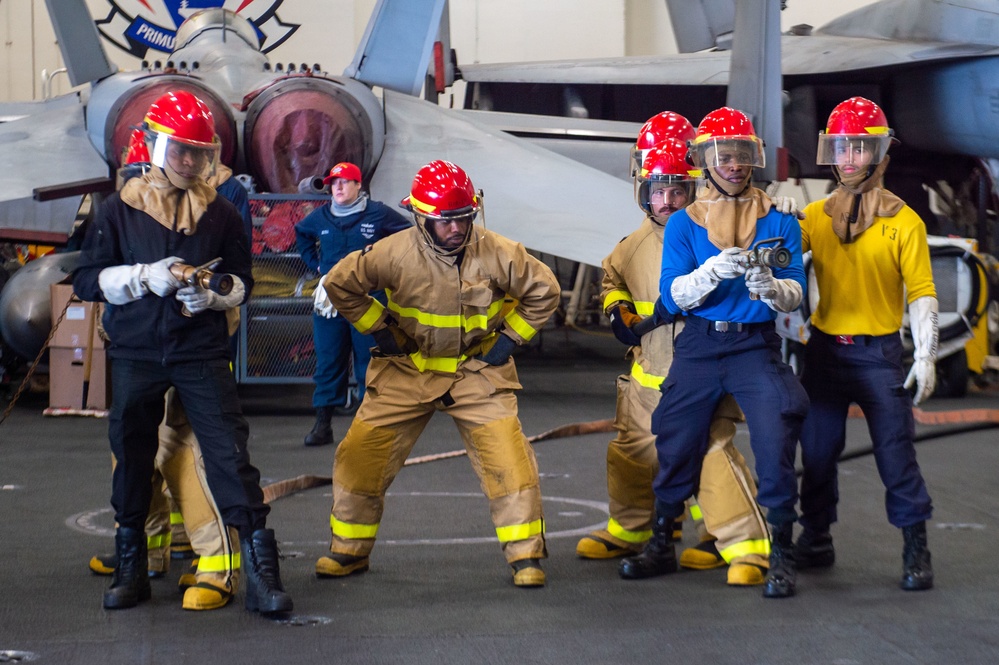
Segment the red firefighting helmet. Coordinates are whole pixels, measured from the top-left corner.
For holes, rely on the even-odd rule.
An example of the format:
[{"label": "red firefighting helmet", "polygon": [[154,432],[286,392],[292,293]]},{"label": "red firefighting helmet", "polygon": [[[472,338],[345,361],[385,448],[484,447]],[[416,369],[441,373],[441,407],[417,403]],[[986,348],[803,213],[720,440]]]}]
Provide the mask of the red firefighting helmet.
[{"label": "red firefighting helmet", "polygon": [[129,143],[126,149],[126,154],[122,160],[122,164],[150,163],[150,158],[148,148],[145,142],[143,130],[137,128],[133,130],[130,136]]},{"label": "red firefighting helmet", "polygon": [[687,200],[680,206],[682,208],[692,200],[696,181],[690,166],[686,160],[687,148],[684,142],[676,138],[667,138],[659,146],[648,151],[641,168],[635,177],[635,198],[640,208],[647,213],[652,213],[651,199],[657,191],[678,187],[683,190]]},{"label": "red firefighting helmet", "polygon": [[334,179],[341,178],[360,183],[362,180],[361,172],[358,166],[352,163],[346,162],[342,162],[335,165],[330,171],[327,177],[323,178],[323,185],[330,185]]},{"label": "red firefighting helmet", "polygon": [[670,111],[664,111],[648,119],[639,131],[636,142],[631,151],[631,162],[630,173],[634,177],[640,169],[649,151],[659,145],[668,138],[675,138],[685,143],[695,137],[695,129],[688,119],[677,113]]},{"label": "red firefighting helmet", "polygon": [[758,137],[750,119],[744,112],[728,107],[722,107],[710,113],[703,118],[697,129],[695,138],[691,141],[690,153],[694,166],[700,169],[734,165],[754,167],[765,167],[764,141]]},{"label": "red firefighting helmet", "polygon": [[868,99],[857,96],[844,101],[837,105],[830,114],[825,131],[819,133],[817,155],[817,164],[832,165],[850,163],[867,166],[881,162],[894,138],[884,113],[878,105]]},{"label": "red firefighting helmet", "polygon": [[123,152],[122,165],[117,171],[119,187],[132,178],[144,175],[150,169],[150,158],[148,148],[145,141],[145,133],[140,129],[136,128],[131,133],[128,145]]},{"label": "red firefighting helmet", "polygon": [[428,225],[438,220],[468,220],[473,223],[476,217],[482,218],[483,208],[481,191],[477,192],[465,171],[455,164],[441,160],[435,160],[419,169],[413,180],[410,195],[399,204],[411,211],[418,226],[431,247],[440,254],[454,254],[468,245],[472,238],[474,223],[470,224],[464,241],[459,248],[440,248],[435,235]]},{"label": "red firefighting helmet", "polygon": [[178,91],[165,93],[151,105],[143,121],[147,141],[151,144],[150,161],[157,166],[166,167],[168,157],[186,160],[180,169],[175,162],[171,162],[171,168],[184,174],[208,177],[214,170],[219,158],[220,144],[216,134],[213,116],[207,105],[189,91]]}]

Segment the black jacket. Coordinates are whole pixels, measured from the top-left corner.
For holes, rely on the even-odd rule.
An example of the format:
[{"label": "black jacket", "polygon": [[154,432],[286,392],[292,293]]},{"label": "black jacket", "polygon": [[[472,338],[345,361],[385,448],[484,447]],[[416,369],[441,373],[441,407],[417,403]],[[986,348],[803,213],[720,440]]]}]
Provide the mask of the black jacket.
[{"label": "black jacket", "polygon": [[[242,220],[234,205],[218,195],[198,222],[196,234],[188,236],[168,229],[147,214],[127,206],[115,192],[101,203],[94,222],[86,233],[79,264],[73,275],[74,292],[83,300],[101,302],[105,300],[98,283],[98,274],[107,267],[142,263],[149,264],[174,255],[193,267],[202,265],[217,257],[223,258],[216,271],[236,275],[244,283],[247,298],[253,286],[251,255]],[[188,318],[181,314],[181,303],[174,297],[160,297],[150,292],[139,300],[123,305],[107,305],[103,320],[104,327],[111,341],[108,351],[110,357],[167,363],[231,357],[225,312],[208,310]]]}]

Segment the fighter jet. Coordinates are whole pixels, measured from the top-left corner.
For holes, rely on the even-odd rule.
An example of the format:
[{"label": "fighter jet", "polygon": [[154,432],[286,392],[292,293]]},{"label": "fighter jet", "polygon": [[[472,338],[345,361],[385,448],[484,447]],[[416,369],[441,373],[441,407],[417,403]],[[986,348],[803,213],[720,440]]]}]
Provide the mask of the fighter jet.
[{"label": "fighter jet", "polygon": [[[319,65],[275,65],[262,50],[257,26],[236,12],[205,0],[199,6],[216,5],[193,13],[171,11],[158,19],[165,24],[179,20],[171,56],[135,71],[117,71],[109,62],[84,0],[48,0],[49,10],[72,85],[85,89],[47,102],[0,106],[0,117],[15,118],[0,126],[0,239],[65,244],[84,196],[110,191],[130,132],[140,123],[151,102],[168,90],[190,90],[212,109],[223,150],[221,159],[238,174],[250,174],[259,193],[295,193],[301,183],[326,173],[338,160],[358,163],[376,200],[398,201],[407,195],[416,170],[436,158],[459,163],[484,192],[489,226],[534,250],[597,266],[629,224],[607,235],[606,222],[633,210],[631,184],[418,97],[423,88],[442,90],[453,81],[453,66],[447,41],[447,0],[379,0],[351,65],[342,75],[329,74]],[[41,277],[58,277],[73,268],[61,258],[51,270],[36,269],[33,276],[12,277],[0,302],[0,334],[10,343],[27,340],[17,351],[31,358],[48,328],[48,283]],[[574,191],[585,206],[565,206]],[[177,5],[177,0],[166,0],[144,6]],[[625,214],[627,222],[637,227],[637,214]]]},{"label": "fighter jet", "polygon": [[[888,186],[906,200],[926,220],[932,233],[951,233],[978,239],[981,248],[994,254],[999,247],[996,214],[999,207],[999,8],[992,0],[881,0],[846,14],[817,29],[802,25],[779,37],[779,93],[783,98],[783,132],[767,133],[766,107],[746,104],[746,88],[763,90],[769,83],[760,75],[745,72],[770,36],[760,24],[764,9],[777,3],[754,0],[666,0],[680,55],[521,63],[463,65],[460,70],[467,84],[464,105],[470,115],[524,135],[563,144],[565,137],[535,127],[558,127],[556,122],[538,123],[537,116],[568,116],[577,127],[581,118],[641,122],[667,107],[696,121],[706,113],[726,103],[750,112],[769,145],[786,147],[786,170],[770,179],[831,177],[815,165],[816,138],[834,104],[858,94],[881,104],[901,144],[893,149]],[[929,210],[928,191],[934,191],[947,219],[939,219]],[[740,33],[752,42],[746,52],[738,53]]]}]

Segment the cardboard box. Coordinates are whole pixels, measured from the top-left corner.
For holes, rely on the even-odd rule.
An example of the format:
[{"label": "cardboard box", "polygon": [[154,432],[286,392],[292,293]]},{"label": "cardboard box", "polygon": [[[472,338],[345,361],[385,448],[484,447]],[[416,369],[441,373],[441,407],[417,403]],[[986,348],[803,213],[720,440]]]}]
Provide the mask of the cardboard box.
[{"label": "cardboard box", "polygon": [[85,347],[67,348],[49,347],[49,381],[50,407],[59,408],[106,410],[110,404],[110,390],[108,366],[105,350],[102,343],[98,348],[93,348],[87,405],[82,404],[85,359],[87,351]]},{"label": "cardboard box", "polygon": [[[103,349],[104,345],[97,333],[103,311],[103,304],[99,303],[82,302],[74,297],[67,310],[63,320],[58,326],[50,343],[50,348],[87,348],[87,334],[90,324],[90,316],[96,309],[96,315],[93,339],[94,349]],[[51,318],[53,327],[73,294],[73,288],[71,284],[54,284],[50,286],[51,294]]]}]

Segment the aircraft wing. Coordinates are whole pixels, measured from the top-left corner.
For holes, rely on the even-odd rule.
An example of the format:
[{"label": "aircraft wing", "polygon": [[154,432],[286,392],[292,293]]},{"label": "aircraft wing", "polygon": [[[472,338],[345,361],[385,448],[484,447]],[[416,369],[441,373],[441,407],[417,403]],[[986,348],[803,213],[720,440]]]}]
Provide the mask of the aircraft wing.
[{"label": "aircraft wing", "polygon": [[641,123],[555,116],[456,109],[455,113],[508,134],[527,139],[533,144],[569,158],[630,183],[632,179],[628,157],[630,150],[641,127]]},{"label": "aircraft wing", "polygon": [[598,267],[619,240],[639,226],[643,216],[633,201],[633,186],[629,183],[486,125],[466,114],[460,115],[420,99],[385,91],[386,140],[385,148],[371,184],[372,197],[390,204],[396,203],[408,194],[414,175],[420,167],[435,159],[445,159],[459,165],[468,172],[475,186],[484,192],[486,227],[535,250]]},{"label": "aircraft wing", "polygon": [[[730,64],[730,51],[708,51],[664,56],[641,56],[598,59],[492,64],[469,64],[461,66],[463,79],[468,82],[510,82],[514,83],[675,85],[680,86],[713,85],[723,86],[728,84]],[[895,41],[871,38],[813,34],[808,36],[782,36],[782,72],[784,76],[816,75],[879,68],[897,67],[930,61],[999,55],[999,48],[983,45],[934,42]]]},{"label": "aircraft wing", "polygon": [[0,234],[9,229],[45,234],[49,233],[64,236],[68,233],[67,220],[74,220],[83,196],[75,196],[44,202],[33,201],[33,189],[108,176],[108,166],[89,142],[84,125],[83,108],[76,93],[52,101],[35,105],[23,104],[0,104],[0,116],[15,119],[0,124],[0,195]]}]

